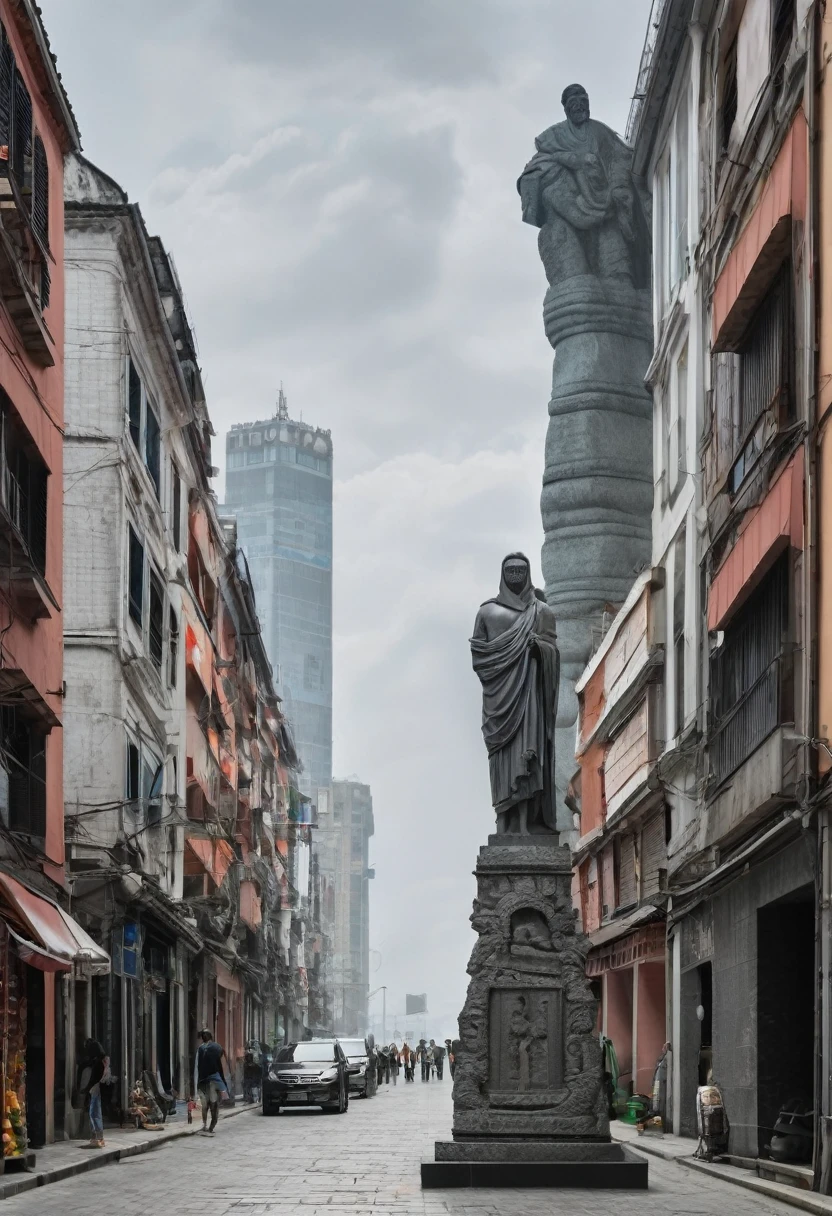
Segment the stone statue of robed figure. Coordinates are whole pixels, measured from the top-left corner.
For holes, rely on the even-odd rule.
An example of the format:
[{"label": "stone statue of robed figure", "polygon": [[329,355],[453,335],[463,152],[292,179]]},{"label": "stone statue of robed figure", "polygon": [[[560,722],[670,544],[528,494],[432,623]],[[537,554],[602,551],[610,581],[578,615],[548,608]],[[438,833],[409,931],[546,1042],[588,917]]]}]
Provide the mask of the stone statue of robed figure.
[{"label": "stone statue of robed figure", "polygon": [[492,799],[499,833],[524,834],[556,830],[554,766],[559,669],[555,616],[531,581],[530,563],[524,555],[516,552],[503,560],[499,595],[482,604],[477,615],[471,645],[473,667],[483,686],[483,733],[489,758]]}]

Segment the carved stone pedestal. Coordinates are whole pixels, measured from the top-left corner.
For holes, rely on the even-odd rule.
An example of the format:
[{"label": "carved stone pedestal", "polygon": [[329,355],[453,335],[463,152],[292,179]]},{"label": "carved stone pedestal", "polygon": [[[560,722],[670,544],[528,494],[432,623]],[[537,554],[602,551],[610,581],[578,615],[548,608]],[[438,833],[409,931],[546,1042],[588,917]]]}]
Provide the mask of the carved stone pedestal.
[{"label": "carved stone pedestal", "polygon": [[586,939],[577,933],[571,898],[571,857],[554,834],[534,836],[493,835],[479,854],[476,870],[478,893],[471,922],[479,936],[467,968],[471,977],[466,1002],[459,1019],[459,1047],[455,1062],[453,1141],[436,1143],[435,1161],[422,1163],[422,1187],[469,1186],[647,1187],[647,1163],[611,1142],[596,1021],[597,1007],[585,975]]}]

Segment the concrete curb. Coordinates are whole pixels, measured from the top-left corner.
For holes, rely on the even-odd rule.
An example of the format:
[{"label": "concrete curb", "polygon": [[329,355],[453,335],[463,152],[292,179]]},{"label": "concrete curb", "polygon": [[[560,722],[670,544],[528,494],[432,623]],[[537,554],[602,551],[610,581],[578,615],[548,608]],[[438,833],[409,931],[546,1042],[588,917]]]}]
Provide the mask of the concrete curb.
[{"label": "concrete curb", "polygon": [[[62,1181],[110,1164],[157,1149],[179,1139],[199,1134],[199,1125],[191,1124],[176,1128],[153,1139],[95,1152],[91,1150],[89,1158],[15,1175],[7,1175],[0,1179],[0,1201],[43,1186]],[[221,1119],[224,1120],[257,1108],[259,1103],[236,1106],[221,1113]]]},{"label": "concrete curb", "polygon": [[636,1143],[623,1139],[618,1141],[637,1151],[676,1163],[683,1168],[706,1173],[719,1180],[745,1188],[819,1216],[832,1216],[832,1198],[783,1184],[761,1179],[750,1171],[727,1165],[719,1165],[693,1159],[693,1157],[662,1149],[660,1145],[640,1140]]}]

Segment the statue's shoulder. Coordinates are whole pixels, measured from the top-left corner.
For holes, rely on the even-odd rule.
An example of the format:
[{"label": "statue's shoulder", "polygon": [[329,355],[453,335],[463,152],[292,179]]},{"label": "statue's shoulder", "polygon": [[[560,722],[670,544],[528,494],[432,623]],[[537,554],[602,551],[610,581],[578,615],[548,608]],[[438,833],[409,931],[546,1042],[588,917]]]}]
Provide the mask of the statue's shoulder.
[{"label": "statue's shoulder", "polygon": [[587,124],[591,129],[599,145],[605,144],[619,154],[623,154],[632,159],[633,149],[620,135],[607,125],[591,118]]},{"label": "statue's shoulder", "polygon": [[535,144],[538,151],[544,151],[555,150],[563,146],[565,133],[568,127],[568,122],[565,120],[561,122],[553,125],[542,132],[536,139]]}]

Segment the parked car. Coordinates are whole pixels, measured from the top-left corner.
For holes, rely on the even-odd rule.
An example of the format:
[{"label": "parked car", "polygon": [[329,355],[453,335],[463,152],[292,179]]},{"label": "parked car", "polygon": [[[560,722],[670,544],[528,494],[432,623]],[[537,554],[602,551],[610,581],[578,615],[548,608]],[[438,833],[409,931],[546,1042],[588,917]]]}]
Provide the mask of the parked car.
[{"label": "parked car", "polygon": [[327,1111],[347,1113],[349,1098],[349,1081],[350,1065],[337,1039],[329,1039],[287,1044],[279,1048],[265,1073],[263,1081],[262,1108],[264,1115],[278,1114],[282,1107],[318,1106]]},{"label": "parked car", "polygon": [[373,1096],[377,1091],[377,1070],[375,1054],[367,1039],[355,1038],[340,1038],[339,1041],[349,1063],[351,1071],[349,1082],[351,1091],[358,1096],[366,1098]]}]

